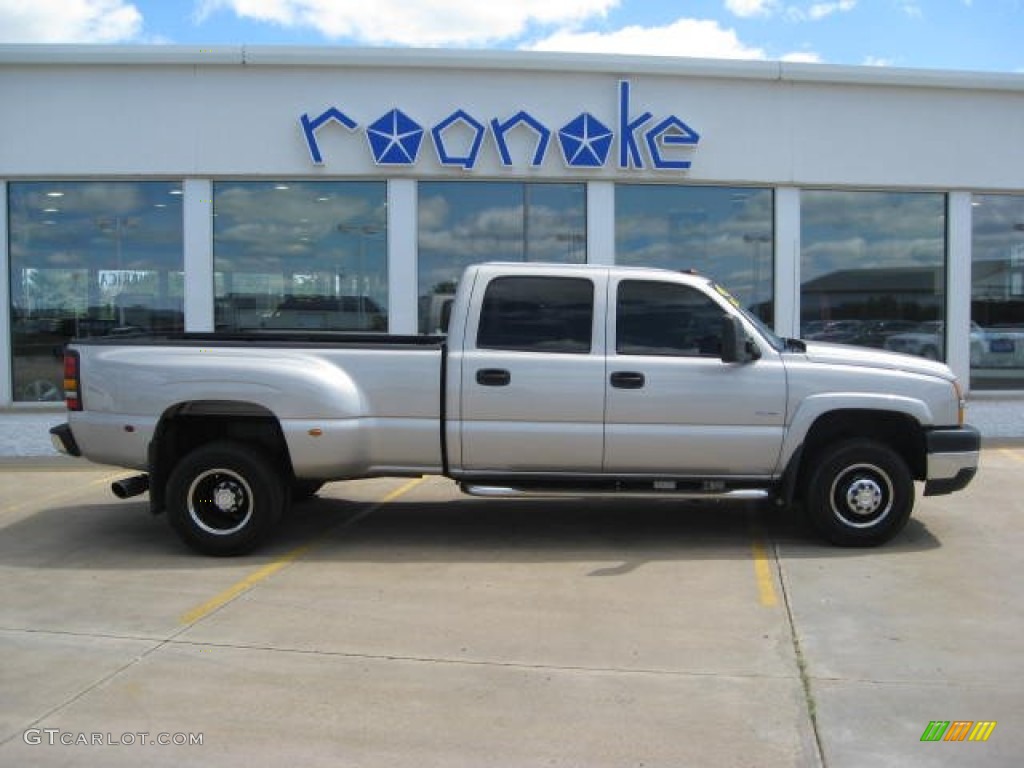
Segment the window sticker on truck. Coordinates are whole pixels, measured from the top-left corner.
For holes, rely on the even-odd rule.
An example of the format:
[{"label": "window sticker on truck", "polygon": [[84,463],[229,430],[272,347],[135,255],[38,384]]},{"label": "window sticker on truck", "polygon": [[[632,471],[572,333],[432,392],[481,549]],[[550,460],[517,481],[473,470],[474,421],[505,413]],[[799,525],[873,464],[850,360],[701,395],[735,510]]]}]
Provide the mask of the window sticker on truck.
[{"label": "window sticker on truck", "polygon": [[725,288],[717,284],[713,284],[714,289],[732,305],[737,308],[741,306],[738,300],[731,295]]}]

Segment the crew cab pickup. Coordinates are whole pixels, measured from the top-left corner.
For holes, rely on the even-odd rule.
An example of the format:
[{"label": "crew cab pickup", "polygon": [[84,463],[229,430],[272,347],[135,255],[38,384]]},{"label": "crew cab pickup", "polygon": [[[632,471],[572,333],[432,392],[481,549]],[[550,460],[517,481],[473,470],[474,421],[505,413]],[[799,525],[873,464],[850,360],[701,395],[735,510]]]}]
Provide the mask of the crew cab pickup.
[{"label": "crew cab pickup", "polygon": [[384,476],[445,475],[469,493],[487,496],[637,494],[655,497],[768,499],[799,507],[823,536],[840,545],[870,545],[887,541],[905,526],[915,501],[915,481],[923,481],[924,496],[964,489],[977,471],[980,433],[964,423],[964,399],[956,378],[945,364],[884,351],[779,338],[714,282],[698,275],[651,269],[531,263],[474,265],[460,279],[446,337],[300,332],[208,333],[79,340],[69,346],[64,363],[68,421],[50,430],[56,447],[69,454],[145,472],[113,485],[122,498],[149,491],[151,510],[166,513],[172,527],[191,547],[208,554],[246,553],[268,538],[292,499],[312,495],[327,481]]}]

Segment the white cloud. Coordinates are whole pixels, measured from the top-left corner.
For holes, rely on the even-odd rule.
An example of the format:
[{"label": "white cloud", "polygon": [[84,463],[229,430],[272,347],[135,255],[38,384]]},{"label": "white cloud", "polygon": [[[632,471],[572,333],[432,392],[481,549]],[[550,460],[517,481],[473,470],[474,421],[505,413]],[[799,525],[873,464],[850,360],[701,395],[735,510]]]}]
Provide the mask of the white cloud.
[{"label": "white cloud", "polygon": [[143,17],[135,5],[118,0],[0,0],[0,43],[113,43],[137,38],[142,31]]},{"label": "white cloud", "polygon": [[892,66],[896,63],[892,59],[883,57],[867,56],[863,62],[863,66],[888,67]]},{"label": "white cloud", "polygon": [[665,27],[650,27],[630,26],[609,33],[561,31],[527,47],[534,50],[631,54],[737,59],[763,59],[767,56],[762,49],[745,45],[738,37],[734,30],[721,27],[714,20],[680,19]]},{"label": "white cloud", "polygon": [[241,17],[285,26],[315,29],[329,39],[350,38],[366,43],[431,46],[450,45],[477,45],[521,36],[534,26],[572,27],[586,20],[604,16],[620,0],[518,0],[514,2],[482,2],[476,0],[376,0],[372,3],[341,2],[337,0],[203,0],[196,18],[201,21],[215,12],[226,9]]},{"label": "white cloud", "polygon": [[819,20],[839,12],[848,12],[854,9],[857,4],[857,0],[837,0],[833,2],[826,2],[816,3],[812,5],[807,12],[807,16],[812,20]]},{"label": "white cloud", "polygon": [[916,0],[904,0],[900,4],[901,9],[904,13],[906,15],[911,18],[922,18],[924,14],[922,9]]},{"label": "white cloud", "polygon": [[786,54],[781,57],[781,61],[799,63],[821,63],[822,59],[818,53],[809,51],[800,51]]},{"label": "white cloud", "polygon": [[772,13],[778,4],[776,0],[725,0],[725,4],[727,9],[736,16],[745,18],[750,17],[768,15]]}]

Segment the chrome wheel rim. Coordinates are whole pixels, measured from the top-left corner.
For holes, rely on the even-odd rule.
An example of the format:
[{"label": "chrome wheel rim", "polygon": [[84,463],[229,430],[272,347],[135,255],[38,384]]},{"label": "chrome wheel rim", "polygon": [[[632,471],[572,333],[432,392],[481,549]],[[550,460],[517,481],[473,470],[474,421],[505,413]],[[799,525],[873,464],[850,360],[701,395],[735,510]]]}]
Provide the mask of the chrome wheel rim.
[{"label": "chrome wheel rim", "polygon": [[253,515],[253,496],[250,486],[242,476],[232,470],[220,468],[208,470],[198,475],[190,485],[188,493],[188,513],[195,526],[207,533],[219,536],[231,535],[245,528]]},{"label": "chrome wheel rim", "polygon": [[891,513],[894,501],[893,482],[887,473],[876,465],[864,463],[848,467],[838,474],[830,489],[830,502],[833,514],[846,526],[862,529],[878,525]]}]

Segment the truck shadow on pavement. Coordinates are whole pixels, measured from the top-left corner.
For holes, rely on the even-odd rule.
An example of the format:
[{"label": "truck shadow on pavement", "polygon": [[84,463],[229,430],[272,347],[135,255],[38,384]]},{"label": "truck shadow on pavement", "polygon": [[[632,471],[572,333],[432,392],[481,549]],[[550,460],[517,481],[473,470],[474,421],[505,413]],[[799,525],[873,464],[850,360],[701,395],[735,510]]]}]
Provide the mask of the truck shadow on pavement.
[{"label": "truck shadow on pavement", "polygon": [[900,554],[938,548],[942,543],[915,517],[898,537],[879,548],[836,548],[816,538],[792,513],[749,502],[686,502],[663,500],[485,500],[465,498],[443,501],[391,502],[368,511],[374,504],[329,497],[294,505],[268,544],[244,558],[208,558],[193,553],[173,535],[163,516],[150,516],[146,501],[44,508],[0,529],[0,566],[64,569],[213,569],[246,561],[258,566],[303,548],[303,561],[396,562],[477,562],[622,561],[622,565],[596,567],[590,576],[607,577],[628,573],[647,561],[751,559],[755,541],[771,551],[774,546],[787,558],[841,558]]},{"label": "truck shadow on pavement", "polygon": [[[462,499],[452,502],[397,502],[377,510],[349,528],[324,530],[308,557],[320,559],[367,559],[377,561],[421,561],[514,562],[603,559],[615,554],[624,560],[727,559],[750,559],[753,542],[783,546],[787,557],[848,557],[874,553],[894,553],[934,549],[942,546],[921,521],[912,518],[906,529],[890,543],[876,548],[838,548],[821,541],[789,510],[776,510],[769,505],[747,502],[699,502],[660,500],[492,500]],[[282,532],[296,534],[325,514],[333,500],[319,499],[295,507]],[[591,575],[615,575],[616,569],[600,569]]]}]

